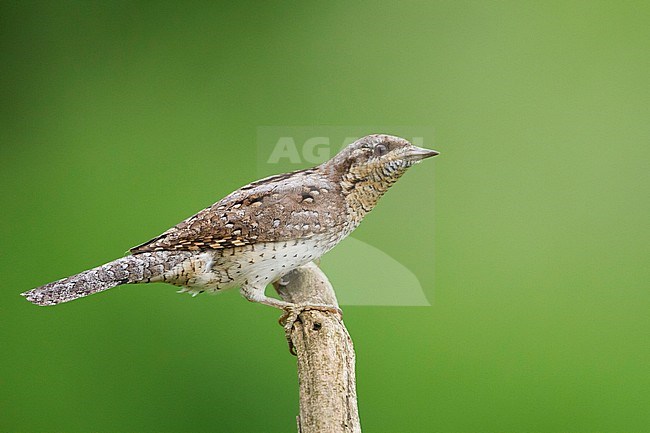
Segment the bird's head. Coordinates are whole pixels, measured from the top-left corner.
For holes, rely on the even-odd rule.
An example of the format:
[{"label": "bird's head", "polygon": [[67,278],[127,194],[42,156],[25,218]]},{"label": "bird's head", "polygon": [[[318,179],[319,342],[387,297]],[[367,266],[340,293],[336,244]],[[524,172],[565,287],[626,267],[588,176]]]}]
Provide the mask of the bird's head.
[{"label": "bird's head", "polygon": [[437,151],[422,148],[412,145],[409,141],[395,136],[380,134],[373,134],[362,138],[349,145],[339,152],[336,156],[326,163],[329,169],[334,171],[340,176],[342,181],[353,185],[360,184],[369,189],[376,189],[378,193],[382,194],[410,167],[426,158],[438,155]]}]

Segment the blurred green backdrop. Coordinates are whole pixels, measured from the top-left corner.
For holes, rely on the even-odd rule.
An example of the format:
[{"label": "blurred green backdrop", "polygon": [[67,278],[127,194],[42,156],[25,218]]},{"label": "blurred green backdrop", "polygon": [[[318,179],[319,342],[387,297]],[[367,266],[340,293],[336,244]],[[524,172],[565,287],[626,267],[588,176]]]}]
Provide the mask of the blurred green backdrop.
[{"label": "blurred green backdrop", "polygon": [[[256,169],[256,128],[261,125],[430,125],[436,129],[435,148],[443,152],[435,161],[414,168],[382,201],[354,236],[394,256],[416,273],[433,307],[347,307],[344,315],[357,347],[360,408],[364,432],[650,432],[650,222],[650,6],[649,2],[543,1],[461,2],[236,2],[0,2],[2,242],[0,301],[0,432],[294,432],[297,407],[295,360],[288,355],[275,310],[247,303],[236,293],[190,298],[165,285],[120,288],[55,308],[37,308],[17,296],[21,291],[108,261],[260,175]],[[351,267],[373,267],[361,257]]]}]

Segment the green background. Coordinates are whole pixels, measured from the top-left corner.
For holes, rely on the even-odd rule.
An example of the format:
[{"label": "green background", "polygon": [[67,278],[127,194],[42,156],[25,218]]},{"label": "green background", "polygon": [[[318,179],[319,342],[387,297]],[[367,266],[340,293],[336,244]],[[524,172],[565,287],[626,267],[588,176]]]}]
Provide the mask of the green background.
[{"label": "green background", "polygon": [[[416,274],[433,305],[429,307],[346,307],[345,320],[356,344],[360,411],[364,432],[650,432],[650,85],[650,5],[646,2],[333,2],[329,4],[296,2],[1,2],[0,7],[1,80],[0,143],[2,199],[0,282],[0,432],[294,432],[297,407],[295,360],[289,355],[273,309],[248,303],[234,291],[216,297],[176,295],[170,285],[124,287],[54,308],[37,308],[17,296],[22,291],[110,260],[260,175],[256,167],[256,128],[261,125],[429,125],[437,131],[434,146],[442,155],[410,170],[355,233],[355,237],[386,252]],[[373,263],[356,256],[349,266],[372,270]]]}]

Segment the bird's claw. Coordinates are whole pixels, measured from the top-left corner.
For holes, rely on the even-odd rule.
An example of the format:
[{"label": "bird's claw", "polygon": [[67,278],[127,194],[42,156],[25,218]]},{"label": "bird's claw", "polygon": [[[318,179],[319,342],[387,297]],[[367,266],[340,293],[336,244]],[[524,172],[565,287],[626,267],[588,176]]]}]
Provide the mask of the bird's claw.
[{"label": "bird's claw", "polygon": [[343,314],[342,311],[339,307],[328,305],[310,305],[307,304],[303,305],[295,305],[289,306],[284,309],[284,314],[279,318],[279,323],[284,329],[289,348],[290,353],[295,356],[297,355],[296,350],[291,338],[291,332],[295,323],[299,320],[299,316],[302,312],[311,310],[322,311],[336,314],[341,318]]}]

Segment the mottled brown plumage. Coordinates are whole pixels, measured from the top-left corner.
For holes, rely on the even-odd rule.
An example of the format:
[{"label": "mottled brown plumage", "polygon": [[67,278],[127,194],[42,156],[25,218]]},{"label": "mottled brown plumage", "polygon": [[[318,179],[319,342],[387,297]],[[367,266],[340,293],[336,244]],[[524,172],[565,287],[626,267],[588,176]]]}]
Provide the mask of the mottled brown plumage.
[{"label": "mottled brown plumage", "polygon": [[404,139],[387,135],[370,135],[350,144],[330,160],[314,168],[269,177],[245,186],[153,239],[130,250],[131,255],[67,278],[31,290],[23,294],[31,302],[41,305],[52,305],[81,297],[122,284],[154,282],[168,282],[194,294],[208,290],[214,292],[239,286],[246,299],[285,309],[296,308],[292,304],[264,295],[264,287],[292,270],[323,255],[354,230],[386,191],[412,165],[427,157],[434,156],[437,152],[416,147]]},{"label": "mottled brown plumage", "polygon": [[317,170],[309,169],[270,177],[253,183],[239,189],[218,202],[180,223],[159,236],[130,250],[132,254],[149,251],[172,250],[183,250],[198,251],[212,248],[223,249],[265,242],[274,242],[312,237],[345,226],[347,222],[344,214],[335,210],[345,207],[339,183],[323,175]]}]

